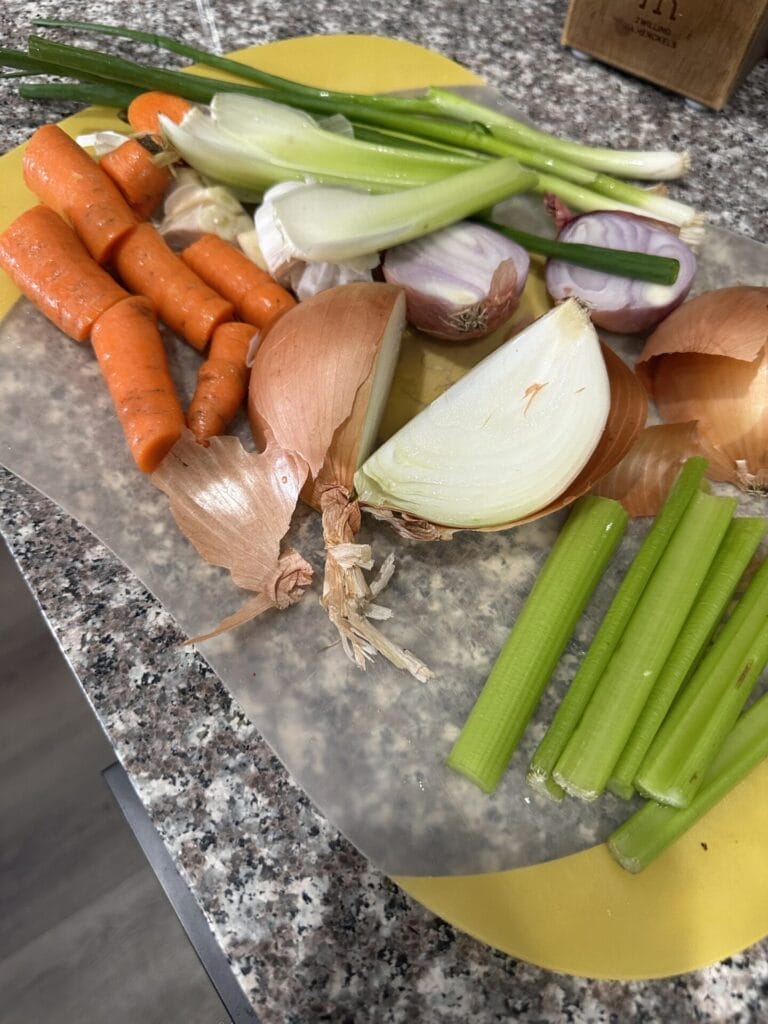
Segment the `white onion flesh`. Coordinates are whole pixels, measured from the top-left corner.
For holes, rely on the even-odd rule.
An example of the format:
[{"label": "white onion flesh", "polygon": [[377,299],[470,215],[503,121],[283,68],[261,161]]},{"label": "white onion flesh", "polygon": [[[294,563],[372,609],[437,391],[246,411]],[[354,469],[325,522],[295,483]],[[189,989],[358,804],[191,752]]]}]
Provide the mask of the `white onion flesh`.
[{"label": "white onion flesh", "polygon": [[355,475],[355,488],[361,504],[398,510],[437,524],[459,528],[486,527],[509,523],[534,513],[562,494],[589,460],[603,433],[611,403],[609,381],[599,341],[586,310],[575,300],[567,300],[505,343],[397,432],[367,459]]}]

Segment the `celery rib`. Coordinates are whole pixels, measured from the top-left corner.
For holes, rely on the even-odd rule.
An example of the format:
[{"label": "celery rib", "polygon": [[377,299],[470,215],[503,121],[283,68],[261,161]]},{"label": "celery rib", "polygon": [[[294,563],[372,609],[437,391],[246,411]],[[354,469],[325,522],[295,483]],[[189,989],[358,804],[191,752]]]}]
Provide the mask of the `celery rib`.
[{"label": "celery rib", "polygon": [[587,603],[626,529],[627,516],[621,504],[587,495],[576,503],[558,537],[462,730],[447,759],[448,765],[474,782],[488,794],[495,790]]},{"label": "celery rib", "polygon": [[686,509],[699,489],[707,467],[706,459],[696,457],[687,460],[673,484],[661,509],[655,518],[595,635],[592,642],[545,735],[534,754],[528,769],[528,781],[536,790],[545,787],[549,795],[558,796],[563,792],[551,778],[555,766],[577,725],[621,637],[646,586]]},{"label": "celery rib", "polygon": [[762,761],[768,756],[768,693],[759,699],[743,714],[725,740],[718,754],[705,775],[702,786],[686,808],[678,808],[649,801],[611,834],[607,841],[608,850],[623,868],[634,873],[640,872],[699,820],[722,798],[739,783]]},{"label": "celery rib", "polygon": [[663,803],[684,807],[692,800],[701,784],[707,768],[736,720],[768,660],[768,559],[765,559],[732,614],[719,633],[658,732],[636,777],[636,788],[643,794]]},{"label": "celery rib", "polygon": [[766,532],[768,521],[756,518],[738,518],[732,522],[718,551],[700,594],[663,669],[608,782],[608,790],[627,800],[634,794],[634,779],[655,736],[681,687],[692,671],[701,653],[706,648],[730,602],[742,576]]},{"label": "celery rib", "polygon": [[567,793],[588,800],[594,800],[602,793],[650,692],[668,657],[700,589],[733,515],[737,500],[717,497],[699,491],[693,497],[653,572],[597,685],[553,772],[553,778]]}]

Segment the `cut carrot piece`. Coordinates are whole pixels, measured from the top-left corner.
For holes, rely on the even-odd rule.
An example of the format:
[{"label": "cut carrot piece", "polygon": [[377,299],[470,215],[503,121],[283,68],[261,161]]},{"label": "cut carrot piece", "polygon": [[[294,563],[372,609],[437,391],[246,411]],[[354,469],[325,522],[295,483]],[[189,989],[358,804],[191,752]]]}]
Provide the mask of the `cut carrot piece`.
[{"label": "cut carrot piece", "polygon": [[139,224],[115,249],[114,267],[123,284],[133,293],[145,296],[151,303],[160,319],[181,337],[198,350],[205,348],[217,326],[235,319],[234,307],[205,283],[172,251],[151,223]]},{"label": "cut carrot piece", "polygon": [[246,361],[251,341],[257,330],[251,325],[237,322],[217,326],[212,339],[208,360],[199,369],[196,389],[187,416],[187,423],[199,442],[205,442],[211,437],[225,433],[227,427],[243,403],[247,392],[249,373]]},{"label": "cut carrot piece", "polygon": [[206,234],[182,251],[181,259],[218,292],[232,302],[241,319],[265,331],[285,312],[296,304],[295,299],[269,275],[228,242],[213,234]]},{"label": "cut carrot piece", "polygon": [[172,179],[171,173],[168,167],[160,166],[153,161],[151,152],[138,139],[129,139],[101,158],[99,165],[116,185],[133,211],[142,219],[149,219],[160,205]]},{"label": "cut carrot piece", "polygon": [[24,212],[0,234],[0,266],[6,271],[20,291],[50,320],[69,337],[80,342],[87,341],[94,323],[104,312],[127,296],[127,292],[91,257],[71,227],[56,213],[47,206],[39,205]]},{"label": "cut carrot piece", "polygon": [[131,230],[138,220],[115,184],[86,152],[58,126],[50,124],[36,130],[26,145],[23,161],[24,182],[40,200],[69,221],[87,249],[96,261],[103,264],[109,259],[115,244]]},{"label": "cut carrot piece", "polygon": [[166,353],[151,305],[142,296],[130,296],[111,308],[98,319],[92,331],[92,344],[134,461],[143,472],[153,472],[181,435],[185,425],[183,413],[169,371]]},{"label": "cut carrot piece", "polygon": [[128,106],[127,115],[129,123],[134,132],[140,133],[145,132],[158,137],[161,133],[158,116],[163,114],[176,123],[180,123],[185,115],[193,106],[191,102],[178,96],[160,91],[151,91],[137,95]]}]

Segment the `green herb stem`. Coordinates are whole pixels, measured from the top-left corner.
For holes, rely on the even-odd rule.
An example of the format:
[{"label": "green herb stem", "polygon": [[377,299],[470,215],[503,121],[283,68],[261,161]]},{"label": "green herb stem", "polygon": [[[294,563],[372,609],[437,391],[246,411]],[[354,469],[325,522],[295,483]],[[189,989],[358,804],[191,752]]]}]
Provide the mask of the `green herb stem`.
[{"label": "green herb stem", "polygon": [[576,503],[558,536],[491,672],[447,760],[449,766],[468,777],[488,794],[495,790],[538,704],[542,694],[583,611],[618,544],[627,525],[627,515],[620,503],[588,495]]},{"label": "green herb stem", "polygon": [[529,766],[527,780],[533,787],[555,796],[562,796],[562,790],[551,780],[552,772],[572,735],[631,618],[636,606],[686,509],[701,486],[707,467],[706,459],[695,457],[687,460],[674,482],[662,507],[652,524],[619,587],[600,625],[586,654]]},{"label": "green herb stem", "polygon": [[712,637],[734,594],[742,576],[766,532],[768,521],[758,518],[736,518],[730,525],[693,608],[633,730],[632,734],[617,763],[606,788],[626,800],[634,794],[634,780],[647,752],[678,692],[693,670]]},{"label": "green herb stem", "polygon": [[124,109],[143,90],[117,84],[90,82],[77,83],[43,82],[41,83],[27,83],[19,86],[18,93],[25,98],[36,100],[57,100],[82,104],[97,105]]},{"label": "green herb stem", "polygon": [[636,789],[659,802],[679,807],[687,807],[702,783],[706,770],[735,722],[768,660],[768,558],[754,576],[731,616],[720,631],[694,674],[686,685],[657,734],[636,777]]},{"label": "green herb stem", "polygon": [[638,873],[644,869],[670,845],[681,836],[768,756],[768,694],[764,694],[742,715],[726,738],[719,752],[706,773],[701,787],[686,808],[678,808],[649,801],[612,833],[607,842],[610,853],[628,871]]},{"label": "green herb stem", "polygon": [[577,265],[607,273],[667,285],[674,284],[679,273],[679,260],[625,250],[614,249],[578,243],[567,243],[531,234],[508,226],[486,217],[476,219],[516,242],[531,252],[548,257],[560,259]]},{"label": "green herb stem", "polygon": [[737,500],[714,496],[698,491],[691,500],[652,574],[596,687],[553,772],[554,779],[568,794],[589,800],[595,799],[603,792],[647,699],[674,645],[701,587],[734,513]]}]

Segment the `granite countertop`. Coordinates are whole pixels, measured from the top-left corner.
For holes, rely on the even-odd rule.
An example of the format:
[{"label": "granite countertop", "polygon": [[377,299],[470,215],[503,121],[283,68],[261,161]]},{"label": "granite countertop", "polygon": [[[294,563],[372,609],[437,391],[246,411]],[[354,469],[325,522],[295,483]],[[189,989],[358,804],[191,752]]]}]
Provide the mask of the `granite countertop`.
[{"label": "granite countertop", "polygon": [[[768,988],[768,940],[705,970],[654,982],[607,982],[557,975],[497,953],[442,922],[407,897],[348,843],[294,783],[200,655],[179,645],[183,637],[172,618],[110,552],[54,504],[9,472],[0,470],[0,526],[100,721],[261,1021],[460,1022],[673,1021],[760,1021]],[[578,62],[558,45],[566,0],[522,0],[513,6],[493,0],[425,0],[365,6],[307,0],[301,5],[180,0],[121,2],[91,4],[88,18],[141,25],[228,50],[252,43],[313,33],[353,32],[398,36],[432,48],[478,72],[542,127],[620,146],[687,145],[696,173],[673,193],[711,211],[713,222],[766,241],[768,168],[765,114],[768,97],[768,63],[759,64],[722,115],[691,108],[682,99],[595,64]],[[0,13],[3,45],[21,46],[36,16],[78,17],[84,9],[74,2],[6,0]],[[0,94],[3,149],[23,141],[42,113],[5,87]],[[47,109],[47,120],[72,111],[62,106]]]}]

